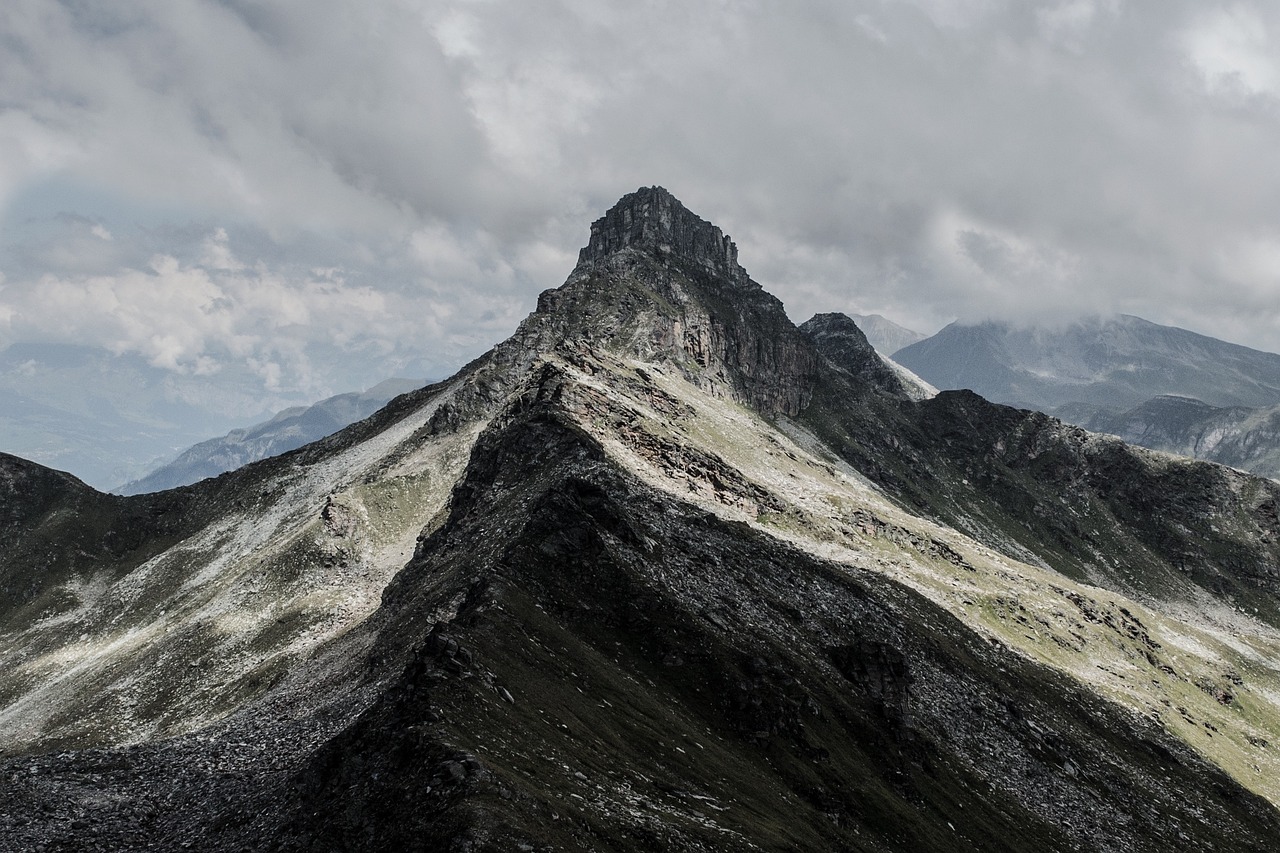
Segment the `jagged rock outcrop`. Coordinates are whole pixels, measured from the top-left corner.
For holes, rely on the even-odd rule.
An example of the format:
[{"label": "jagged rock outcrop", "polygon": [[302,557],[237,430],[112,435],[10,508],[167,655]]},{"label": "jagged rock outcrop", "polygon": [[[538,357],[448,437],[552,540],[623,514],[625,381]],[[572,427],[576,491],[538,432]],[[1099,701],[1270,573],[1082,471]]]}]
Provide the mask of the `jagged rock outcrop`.
[{"label": "jagged rock outcrop", "polygon": [[799,327],[821,353],[861,382],[899,396],[906,395],[906,389],[900,377],[883,360],[854,321],[846,315],[837,313],[816,314]]},{"label": "jagged rock outcrop", "polygon": [[710,392],[725,395],[772,414],[796,415],[807,403],[814,381],[816,354],[787,317],[781,302],[749,278],[736,259],[736,247],[718,228],[692,214],[663,188],[651,187],[625,196],[592,226],[592,241],[580,254],[579,263],[563,287],[540,295],[538,312],[514,337],[528,341],[537,327],[540,341],[575,339],[622,348],[641,359],[674,363],[690,380]]},{"label": "jagged rock outcrop", "polygon": [[658,259],[676,258],[701,267],[712,275],[736,283],[747,283],[748,275],[738,262],[736,244],[717,227],[692,213],[664,188],[656,186],[638,190],[621,198],[602,218],[592,223],[589,243],[579,253],[579,265],[605,260],[627,249],[653,254]]}]

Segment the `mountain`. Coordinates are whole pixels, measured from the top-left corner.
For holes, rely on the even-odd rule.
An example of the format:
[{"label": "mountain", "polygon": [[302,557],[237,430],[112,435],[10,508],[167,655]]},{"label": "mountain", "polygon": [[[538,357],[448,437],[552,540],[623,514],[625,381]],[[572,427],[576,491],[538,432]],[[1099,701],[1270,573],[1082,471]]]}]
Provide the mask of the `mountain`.
[{"label": "mountain", "polygon": [[878,314],[863,315],[855,314],[849,316],[864,333],[874,348],[883,355],[890,356],[898,350],[924,339],[928,336],[901,326]]},{"label": "mountain", "polygon": [[1227,465],[1264,476],[1280,479],[1280,405],[1256,409],[1241,407],[1215,407],[1187,397],[1166,395],[1157,397],[1122,413],[1087,408],[1077,412],[1063,412],[1060,416],[1093,430],[1113,434],[1130,443]]},{"label": "mountain", "polygon": [[739,264],[734,243],[657,186],[625,196],[597,222],[565,285],[544,294],[513,336],[447,380],[410,393],[329,438],[188,487],[131,497],[100,494],[71,477],[13,457],[0,457],[0,779],[0,846],[6,849],[397,850],[1270,850],[1280,829],[1280,599],[1280,484],[1144,450],[959,390],[919,399],[839,317],[797,327]]},{"label": "mountain", "polygon": [[1060,328],[1015,326],[991,322],[974,325],[950,324],[932,337],[894,352],[894,359],[939,389],[970,389],[992,400],[1048,411],[1072,402],[1125,411],[1161,394],[1189,397],[1219,407],[1262,407],[1280,403],[1280,356],[1217,340],[1182,329],[1154,324],[1136,317],[1122,315],[1116,318],[1083,320]]},{"label": "mountain", "polygon": [[424,382],[393,377],[365,391],[336,395],[309,406],[287,408],[266,421],[247,428],[232,430],[224,436],[199,443],[185,451],[175,459],[116,490],[125,495],[159,491],[189,484],[233,470],[246,464],[294,449],[327,436],[354,422],[368,417],[394,397],[422,386]]},{"label": "mountain", "polygon": [[1133,444],[1233,466],[1265,476],[1280,476],[1280,355],[1257,351],[1172,327],[1161,326],[1125,315],[1114,319],[1083,321],[1061,329],[1019,328],[993,323],[970,326],[951,324],[933,337],[895,353],[896,360],[940,388],[969,388],[993,399],[1040,410],[1091,430],[1113,434]]},{"label": "mountain", "polygon": [[862,382],[891,394],[915,400],[922,400],[937,395],[937,390],[889,358],[882,356],[854,319],[839,313],[817,314],[798,328],[812,344],[836,365],[844,367]]}]

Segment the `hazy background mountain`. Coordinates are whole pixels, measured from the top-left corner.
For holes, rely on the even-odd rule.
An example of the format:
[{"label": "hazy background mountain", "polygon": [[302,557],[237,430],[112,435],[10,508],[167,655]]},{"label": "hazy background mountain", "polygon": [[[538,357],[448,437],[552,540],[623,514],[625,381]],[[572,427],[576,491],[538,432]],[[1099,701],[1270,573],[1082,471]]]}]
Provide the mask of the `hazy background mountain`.
[{"label": "hazy background mountain", "polygon": [[1056,414],[1064,419],[1092,430],[1113,434],[1131,443],[1228,465],[1272,478],[1280,478],[1280,405],[1255,409],[1244,407],[1215,407],[1191,398],[1163,394],[1122,413],[1086,406],[1061,406]]},{"label": "hazy background mountain", "polygon": [[265,392],[258,377],[249,377],[248,371],[229,364],[215,383],[206,376],[160,369],[136,354],[115,355],[103,349],[73,345],[19,343],[0,351],[0,449],[59,470],[68,471],[98,489],[110,489],[141,475],[160,462],[198,442],[261,419],[285,407],[314,402],[299,391]]},{"label": "hazy background mountain", "polygon": [[266,421],[244,429],[235,429],[221,437],[201,442],[148,474],[121,487],[117,492],[127,495],[158,491],[192,483],[238,468],[248,463],[283,453],[332,434],[346,426],[371,415],[393,398],[423,386],[426,381],[392,377],[363,392],[352,392],[333,396],[310,406],[288,408]]},{"label": "hazy background mountain", "polygon": [[893,357],[942,389],[968,388],[994,400],[1040,410],[1088,429],[1117,435],[1130,443],[1224,464],[1272,477],[1280,476],[1280,355],[1251,349],[1181,329],[1125,316],[1084,321],[1060,328],[1016,327],[992,322],[975,325],[953,323],[934,336],[896,351]]},{"label": "hazy background mountain", "polygon": [[848,316],[856,323],[873,347],[882,355],[890,356],[898,350],[924,339],[928,336],[900,325],[878,314],[852,314]]},{"label": "hazy background mountain", "polygon": [[1069,403],[1085,403],[1124,411],[1157,396],[1170,394],[1194,398],[1211,405],[1260,407],[1280,403],[1280,355],[1229,343],[1180,328],[1160,325],[1133,316],[1121,315],[1113,318],[1084,320],[1057,328],[989,322],[973,325],[952,323],[931,337],[892,353],[894,359],[940,389],[970,389],[994,401],[1049,411]]}]

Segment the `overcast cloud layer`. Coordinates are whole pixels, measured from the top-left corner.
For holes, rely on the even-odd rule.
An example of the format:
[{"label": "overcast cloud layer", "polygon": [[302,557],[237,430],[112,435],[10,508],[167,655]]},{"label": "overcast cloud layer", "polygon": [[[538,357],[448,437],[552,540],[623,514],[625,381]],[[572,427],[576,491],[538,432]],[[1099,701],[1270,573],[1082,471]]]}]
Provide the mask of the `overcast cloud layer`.
[{"label": "overcast cloud layer", "polygon": [[926,333],[955,318],[1064,318],[1118,310],[1275,351],[1280,339],[1280,4],[1163,0],[872,0],[601,3],[597,0],[275,0],[141,0],[127,4],[8,0],[0,19],[0,343],[56,341],[102,346],[177,373],[217,377],[248,368],[268,393],[312,398],[371,384],[388,375],[442,376],[512,331],[542,290],[564,280],[594,220],[621,194],[658,183],[736,238],[744,266],[801,321],[816,311],[877,312]]}]

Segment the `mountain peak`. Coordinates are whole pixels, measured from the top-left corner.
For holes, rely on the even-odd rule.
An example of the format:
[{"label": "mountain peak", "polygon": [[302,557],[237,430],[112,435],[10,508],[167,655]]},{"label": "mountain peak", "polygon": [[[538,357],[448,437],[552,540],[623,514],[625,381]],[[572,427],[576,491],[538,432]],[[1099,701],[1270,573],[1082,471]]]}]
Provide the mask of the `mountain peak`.
[{"label": "mountain peak", "polygon": [[589,244],[580,251],[579,264],[600,261],[627,249],[647,250],[664,257],[675,256],[736,282],[748,280],[747,272],[737,263],[737,246],[716,226],[691,212],[667,190],[658,186],[641,188],[624,196],[601,218],[592,223]]},{"label": "mountain peak", "polygon": [[895,395],[904,394],[904,385],[897,373],[883,361],[866,336],[853,319],[843,313],[821,313],[814,316],[799,327],[801,332],[809,339],[818,350],[836,365],[869,384]]}]

